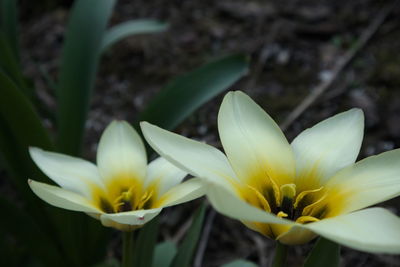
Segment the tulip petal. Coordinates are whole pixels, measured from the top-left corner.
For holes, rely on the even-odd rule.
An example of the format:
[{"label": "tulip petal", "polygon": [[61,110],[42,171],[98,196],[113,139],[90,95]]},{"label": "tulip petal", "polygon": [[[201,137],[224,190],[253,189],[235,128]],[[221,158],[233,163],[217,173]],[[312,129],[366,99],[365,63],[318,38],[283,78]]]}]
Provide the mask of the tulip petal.
[{"label": "tulip petal", "polygon": [[229,191],[225,188],[213,183],[208,182],[207,191],[207,196],[210,202],[215,209],[220,213],[226,216],[243,221],[256,222],[278,224],[294,225],[295,223],[291,221],[284,219],[278,217],[271,213],[262,210],[250,205],[241,199],[234,193]]},{"label": "tulip petal", "polygon": [[226,154],[237,176],[245,183],[249,183],[249,179],[254,179],[256,175],[265,179],[266,174],[273,179],[280,185],[292,182],[295,174],[295,168],[294,157],[289,144],[279,127],[268,114],[249,97],[240,91],[229,92],[225,97],[221,105],[218,116],[218,128],[221,140]]},{"label": "tulip petal", "polygon": [[102,212],[93,205],[90,201],[78,194],[64,189],[56,186],[49,185],[44,183],[38,182],[32,180],[28,180],[29,185],[33,192],[39,197],[46,202],[54,206],[65,209],[74,211],[78,211],[97,214]]},{"label": "tulip petal", "polygon": [[140,137],[134,129],[125,121],[113,121],[105,130],[101,137],[98,148],[97,155],[97,163],[101,176],[105,180],[115,179],[116,176],[125,176],[142,180],[145,178],[147,166],[147,161],[145,147]]},{"label": "tulip petal", "polygon": [[90,162],[77,158],[57,153],[45,151],[39,148],[31,147],[29,150],[31,157],[38,167],[50,178],[59,185],[64,188],[71,191],[82,194],[90,198],[92,190],[91,189],[93,184],[102,187],[103,183],[101,179],[96,166]]},{"label": "tulip petal", "polygon": [[400,149],[394,150],[382,153],[376,156],[372,156],[360,161],[353,165],[338,172],[334,177],[330,179],[326,185],[329,191],[329,203],[332,203],[332,215],[336,215],[346,213],[373,205],[395,197],[400,195]]},{"label": "tulip petal", "polygon": [[230,186],[229,180],[234,179],[236,177],[226,157],[222,152],[215,148],[206,144],[198,142],[162,129],[146,122],[141,122],[142,131],[148,143],[163,157],[175,165],[191,174],[192,176],[203,177],[223,184],[226,186]]},{"label": "tulip petal", "polygon": [[140,226],[148,222],[160,213],[162,209],[158,208],[156,209],[152,209],[140,210],[125,212],[109,214],[105,213],[101,215],[100,219],[103,225],[117,228],[122,230],[125,227],[116,225],[119,224],[130,226]]},{"label": "tulip petal", "polygon": [[278,241],[284,244],[291,245],[299,245],[304,244],[310,241],[317,236],[316,234],[308,229],[302,228],[304,227],[299,227],[296,225],[292,227],[287,231],[276,238]]},{"label": "tulip petal", "polygon": [[204,179],[200,178],[192,178],[187,181],[172,188],[163,195],[161,197],[159,201],[157,201],[157,206],[164,207],[175,205],[185,202],[187,202],[200,197],[204,195],[206,187]]},{"label": "tulip petal", "polygon": [[187,174],[188,173],[176,167],[170,163],[166,159],[159,157],[151,162],[148,166],[146,182],[146,186],[149,186],[153,184],[157,184],[157,192],[159,196],[163,195],[166,192],[173,187],[180,183]]},{"label": "tulip petal", "polygon": [[301,227],[308,229],[326,238],[343,245],[355,249],[367,252],[378,253],[400,253],[400,219],[389,211],[381,208],[371,208],[352,213],[327,219],[322,220],[318,222],[302,225]]},{"label": "tulip petal", "polygon": [[311,176],[322,184],[339,170],[349,165],[354,163],[360,150],[363,135],[364,123],[364,118],[362,110],[358,109],[353,109],[339,114],[327,119],[304,131],[294,139],[291,145],[295,155],[296,163],[297,185],[301,185],[301,180],[309,180]]}]

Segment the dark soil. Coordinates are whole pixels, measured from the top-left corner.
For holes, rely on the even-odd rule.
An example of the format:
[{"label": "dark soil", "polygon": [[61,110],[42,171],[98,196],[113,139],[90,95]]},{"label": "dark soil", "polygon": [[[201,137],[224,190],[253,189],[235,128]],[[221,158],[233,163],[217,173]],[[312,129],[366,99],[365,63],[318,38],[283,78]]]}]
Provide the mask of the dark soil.
[{"label": "dark soil", "polygon": [[[235,52],[245,52],[251,59],[251,71],[231,89],[244,90],[280,123],[326,75],[341,55],[350,49],[361,33],[374,19],[379,9],[393,1],[354,0],[350,1],[305,0],[301,1],[277,0],[268,1],[246,0],[197,1],[159,0],[119,0],[112,18],[112,24],[139,18],[153,18],[168,22],[170,27],[167,32],[155,35],[138,36],[127,39],[112,47],[102,58],[90,110],[84,147],[86,158],[93,159],[100,134],[109,121],[117,118],[132,121],[150,100],[171,79],[208,61],[213,58]],[[337,79],[333,86],[306,111],[286,132],[290,140],[303,130],[323,119],[353,107],[362,108],[366,116],[365,136],[360,158],[400,147],[400,19],[400,8],[395,8],[375,35]],[[21,19],[22,57],[26,75],[33,80],[42,104],[53,111],[56,106],[53,89],[46,84],[44,72],[55,79],[57,71],[69,7],[67,0],[63,5],[53,5],[45,11],[36,8],[33,14],[26,11],[31,3],[24,1],[22,8]],[[240,223],[216,214],[201,266],[207,267],[216,266],[237,258],[246,258],[263,266],[269,261],[274,249],[274,242],[248,229]],[[201,108],[175,131],[220,147],[216,128],[216,116],[223,94]],[[400,258],[396,256],[374,255],[343,248],[341,255],[342,266],[400,266]],[[193,209],[200,202],[196,201],[166,211],[160,238],[179,238],[179,230]],[[311,245],[290,247],[289,266],[300,266]],[[381,205],[399,214],[400,201],[395,199]],[[51,118],[43,113],[47,128],[54,128]],[[110,255],[115,255],[111,248]]]}]

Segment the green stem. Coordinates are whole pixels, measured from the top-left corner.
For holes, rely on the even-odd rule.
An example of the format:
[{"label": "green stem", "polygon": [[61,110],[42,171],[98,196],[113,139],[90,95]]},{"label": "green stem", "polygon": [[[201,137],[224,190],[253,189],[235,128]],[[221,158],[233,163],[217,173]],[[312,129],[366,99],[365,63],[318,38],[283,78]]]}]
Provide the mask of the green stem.
[{"label": "green stem", "polygon": [[287,250],[287,246],[277,241],[277,245],[276,245],[274,258],[272,263],[271,267],[284,267],[286,263]]},{"label": "green stem", "polygon": [[128,231],[126,232],[122,232],[123,236],[123,246],[122,263],[121,267],[132,267],[133,265],[134,244],[134,232],[132,231]]}]

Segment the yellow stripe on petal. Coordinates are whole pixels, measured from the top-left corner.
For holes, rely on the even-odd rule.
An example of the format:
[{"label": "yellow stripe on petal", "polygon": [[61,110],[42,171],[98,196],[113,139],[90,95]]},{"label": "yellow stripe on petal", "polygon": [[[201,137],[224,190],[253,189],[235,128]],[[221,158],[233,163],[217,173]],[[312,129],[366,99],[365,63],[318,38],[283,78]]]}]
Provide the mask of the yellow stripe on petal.
[{"label": "yellow stripe on petal", "polygon": [[302,216],[296,219],[297,224],[298,223],[305,224],[307,223],[320,221],[320,220],[314,217],[310,216]]},{"label": "yellow stripe on petal", "polygon": [[267,174],[280,185],[293,182],[295,171],[294,155],[288,142],[279,127],[268,114],[249,97],[240,91],[230,92],[224,97],[218,115],[218,129],[223,146],[231,165],[238,177],[245,183],[253,185],[249,180],[258,175],[253,175],[260,173],[264,178]]}]

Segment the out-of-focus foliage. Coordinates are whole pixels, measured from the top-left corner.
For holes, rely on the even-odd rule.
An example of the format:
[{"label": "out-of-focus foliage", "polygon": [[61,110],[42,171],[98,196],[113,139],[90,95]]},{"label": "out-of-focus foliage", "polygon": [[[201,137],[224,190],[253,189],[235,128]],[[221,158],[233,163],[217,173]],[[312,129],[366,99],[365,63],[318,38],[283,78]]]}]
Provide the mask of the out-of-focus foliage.
[{"label": "out-of-focus foliage", "polygon": [[257,265],[251,262],[244,260],[236,260],[234,261],[233,261],[229,263],[223,265],[220,267],[256,267]]},{"label": "out-of-focus foliage", "polygon": [[143,112],[140,117],[140,121],[147,121],[166,129],[170,129],[175,127],[185,119],[187,112],[191,113],[208,100],[224,90],[245,74],[247,73],[247,60],[244,55],[238,54],[239,55],[228,56],[207,64],[187,74],[181,76],[169,83],[153,100]]},{"label": "out-of-focus foliage", "polygon": [[195,214],[194,213],[192,224],[188,231],[187,235],[180,246],[176,255],[174,258],[170,267],[189,267],[197,244],[197,240],[199,239],[205,214],[206,206],[204,202],[201,207],[199,207]]},{"label": "out-of-focus foliage", "polygon": [[[0,243],[3,266],[89,266],[103,261],[111,230],[103,228],[100,223],[84,214],[77,214],[53,208],[40,200],[30,191],[27,182],[28,177],[49,183],[48,179],[35,167],[28,154],[28,146],[36,146],[48,150],[54,150],[73,155],[79,155],[84,134],[84,127],[101,54],[107,47],[127,36],[142,33],[158,32],[167,29],[165,24],[150,20],[130,21],[107,29],[107,24],[116,0],[76,0],[72,7],[67,28],[58,79],[55,83],[58,108],[58,115],[55,122],[57,127],[56,134],[50,133],[44,128],[37,112],[38,104],[34,99],[35,90],[23,75],[19,58],[17,11],[16,0],[0,0],[0,141],[1,167],[7,169],[11,184],[15,186],[18,193],[10,198],[0,197],[0,207],[7,213],[8,219],[0,221],[1,228],[6,234],[4,240]],[[198,69],[171,82],[159,95],[140,117],[172,129],[190,115],[194,110],[231,85],[246,73],[248,64],[243,55],[234,55],[209,63]],[[158,234],[158,221],[154,220],[140,231],[137,240],[137,261],[141,262],[138,266],[151,266],[156,241]],[[192,254],[197,240],[204,214],[204,210],[196,218],[184,244],[188,245]],[[165,253],[166,247],[157,247],[155,254]],[[103,266],[113,266],[114,262],[105,262]],[[175,258],[183,258],[179,249]],[[144,260],[139,251],[150,257]],[[183,261],[189,262],[191,257]]]},{"label": "out-of-focus foliage", "polygon": [[319,266],[334,267],[338,267],[340,258],[340,245],[321,237],[317,242],[311,251],[306,260],[303,267],[315,267]]},{"label": "out-of-focus foliage", "polygon": [[119,41],[129,36],[145,33],[155,33],[165,31],[167,28],[167,24],[156,21],[154,20],[145,19],[139,20],[128,21],[120,24],[109,29],[104,36],[102,41],[101,48],[102,53],[109,48],[114,44]]},{"label": "out-of-focus foliage", "polygon": [[177,252],[177,250],[176,246],[173,242],[169,241],[167,241],[157,245],[154,252],[154,257],[152,267],[169,267],[173,259]]},{"label": "out-of-focus foliage", "polygon": [[62,55],[60,70],[60,76],[57,87],[58,111],[58,135],[57,144],[60,152],[75,155],[80,153],[82,139],[91,93],[93,87],[99,59],[102,40],[106,30],[107,23],[116,0],[87,0],[85,1],[76,1],[67,29],[65,39],[66,39]]}]

